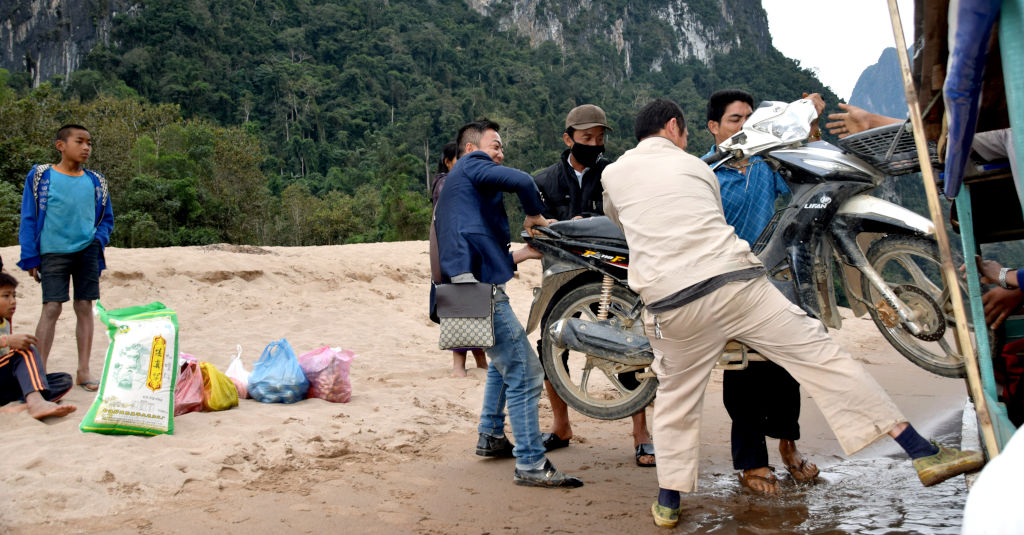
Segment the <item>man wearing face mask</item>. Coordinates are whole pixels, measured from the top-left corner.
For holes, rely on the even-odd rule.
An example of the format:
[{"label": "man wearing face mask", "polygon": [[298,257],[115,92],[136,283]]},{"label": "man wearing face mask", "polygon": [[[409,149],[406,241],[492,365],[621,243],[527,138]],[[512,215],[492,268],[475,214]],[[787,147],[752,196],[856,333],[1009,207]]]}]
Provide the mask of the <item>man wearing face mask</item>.
[{"label": "man wearing face mask", "polygon": [[545,205],[544,216],[550,219],[567,220],[603,214],[602,199],[601,172],[611,162],[603,157],[605,132],[610,131],[604,111],[596,105],[585,104],[572,109],[566,118],[562,139],[567,147],[562,153],[558,162],[541,171],[534,177]]},{"label": "man wearing face mask", "polygon": [[[567,148],[561,155],[558,162],[539,172],[534,178],[544,202],[543,216],[550,219],[567,220],[603,215],[603,191],[601,180],[603,170],[611,162],[603,156],[605,131],[610,131],[604,111],[596,105],[584,104],[573,109],[568,113],[562,138]],[[573,435],[566,404],[558,395],[549,381],[545,380],[545,386],[552,407],[553,421],[550,432],[542,434],[546,451],[567,447]],[[636,465],[647,467],[655,467],[655,455],[651,437],[647,428],[645,411],[632,415],[635,456]],[[620,379],[627,388],[635,388],[639,385],[633,373],[620,374]],[[539,354],[543,351],[540,339],[537,345]],[[546,332],[546,320],[541,325],[541,332]]]}]

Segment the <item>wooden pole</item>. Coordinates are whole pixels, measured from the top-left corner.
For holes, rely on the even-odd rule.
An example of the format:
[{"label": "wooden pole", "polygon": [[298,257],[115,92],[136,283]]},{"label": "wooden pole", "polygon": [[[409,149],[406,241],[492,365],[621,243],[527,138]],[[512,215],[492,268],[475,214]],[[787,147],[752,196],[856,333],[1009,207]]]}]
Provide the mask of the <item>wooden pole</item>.
[{"label": "wooden pole", "polygon": [[[971,335],[966,322],[966,316],[961,297],[958,274],[952,262],[950,244],[945,225],[926,142],[918,97],[913,82],[908,53],[896,0],[888,0],[895,41],[919,160],[931,218],[934,223],[941,261],[942,274],[952,302],[960,350],[965,359],[968,386],[974,401],[984,444],[990,460],[999,454],[994,429],[981,383],[977,357],[971,342]],[[979,325],[976,330],[983,335],[988,332],[985,325]],[[968,257],[972,252],[965,251],[963,256]]]}]

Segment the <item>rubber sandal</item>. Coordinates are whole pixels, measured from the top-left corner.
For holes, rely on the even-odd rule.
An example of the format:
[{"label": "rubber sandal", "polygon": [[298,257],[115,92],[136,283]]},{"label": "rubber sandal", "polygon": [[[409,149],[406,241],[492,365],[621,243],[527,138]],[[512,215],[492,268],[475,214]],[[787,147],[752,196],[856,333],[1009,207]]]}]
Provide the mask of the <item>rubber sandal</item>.
[{"label": "rubber sandal", "polygon": [[551,451],[569,446],[570,438],[563,439],[552,433],[542,433],[542,442],[546,451],[550,452]]},{"label": "rubber sandal", "polygon": [[636,464],[641,467],[656,467],[656,461],[651,463],[643,463],[640,459],[644,456],[656,456],[653,444],[649,443],[644,443],[637,446],[635,456]]},{"label": "rubber sandal", "polygon": [[99,382],[95,380],[90,380],[85,382],[77,384],[83,389],[88,392],[94,392],[98,391],[99,386]]},{"label": "rubber sandal", "polygon": [[658,527],[672,528],[677,525],[681,508],[673,509],[661,505],[656,502],[654,502],[651,509],[654,522]]},{"label": "rubber sandal", "polygon": [[801,483],[811,482],[816,479],[820,472],[817,466],[811,464],[814,468],[812,475],[805,475],[804,471],[808,464],[809,464],[806,459],[802,459],[799,465],[793,466],[787,465],[785,468],[796,482]]},{"label": "rubber sandal", "polygon": [[[781,490],[781,484],[778,478],[771,472],[768,477],[751,474],[746,476],[742,470],[737,475],[740,481],[741,486],[757,494],[767,496],[778,494],[779,490]],[[751,480],[757,480],[765,482],[777,490],[773,493],[766,492],[755,488],[751,485]],[[773,472],[775,471],[774,467],[769,466],[768,468]]]}]

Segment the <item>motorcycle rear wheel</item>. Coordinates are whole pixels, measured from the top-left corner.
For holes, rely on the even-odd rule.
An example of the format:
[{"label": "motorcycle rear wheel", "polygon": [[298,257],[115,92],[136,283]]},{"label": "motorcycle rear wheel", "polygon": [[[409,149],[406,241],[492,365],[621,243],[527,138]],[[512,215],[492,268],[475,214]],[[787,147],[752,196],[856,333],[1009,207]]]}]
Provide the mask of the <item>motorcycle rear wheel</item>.
[{"label": "motorcycle rear wheel", "polygon": [[[615,420],[627,417],[639,412],[652,402],[655,396],[658,382],[648,367],[639,372],[648,372],[649,377],[638,379],[639,385],[632,389],[624,386],[616,373],[608,373],[608,361],[574,351],[568,351],[554,345],[547,328],[559,320],[573,317],[596,322],[601,291],[601,282],[586,283],[566,293],[552,307],[542,332],[541,357],[548,379],[559,396],[573,409],[589,417],[605,420]],[[619,285],[615,285],[612,292],[609,319],[614,326],[622,327],[625,314],[632,308],[637,296]],[[642,321],[638,319],[628,330],[643,335]],[[560,356],[568,352],[567,363]]]},{"label": "motorcycle rear wheel", "polygon": [[[866,276],[862,275],[862,286],[870,315],[876,326],[889,343],[911,362],[928,371],[944,377],[959,378],[966,376],[965,362],[958,346],[951,298],[941,275],[941,263],[936,242],[930,239],[906,236],[888,235],[871,244],[866,255],[869,263],[894,291],[904,290],[908,285],[918,289],[931,298],[915,298],[911,292],[907,294],[907,304],[921,315],[921,322],[929,326],[929,332],[944,331],[935,341],[924,339],[932,336],[915,336],[902,324],[893,319],[885,320],[877,305],[885,302]],[[961,295],[966,297],[966,285],[961,282]]]}]

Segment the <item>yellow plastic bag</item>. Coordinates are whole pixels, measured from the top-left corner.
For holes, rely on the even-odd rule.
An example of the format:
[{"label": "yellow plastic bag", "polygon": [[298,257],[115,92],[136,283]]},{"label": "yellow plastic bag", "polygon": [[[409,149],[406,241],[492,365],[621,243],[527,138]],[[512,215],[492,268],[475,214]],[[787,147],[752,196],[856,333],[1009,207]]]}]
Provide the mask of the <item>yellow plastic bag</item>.
[{"label": "yellow plastic bag", "polygon": [[233,382],[213,365],[207,362],[200,362],[199,366],[202,374],[203,384],[203,411],[216,411],[227,410],[238,405],[238,392]]}]

